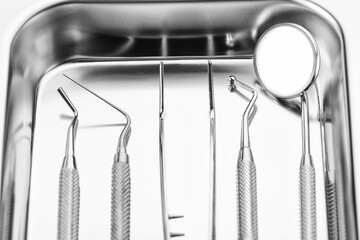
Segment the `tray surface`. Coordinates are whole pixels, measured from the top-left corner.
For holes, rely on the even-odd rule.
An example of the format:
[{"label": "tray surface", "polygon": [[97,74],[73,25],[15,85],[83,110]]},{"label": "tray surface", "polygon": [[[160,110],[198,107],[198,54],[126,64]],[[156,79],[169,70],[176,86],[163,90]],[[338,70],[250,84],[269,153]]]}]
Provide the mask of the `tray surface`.
[{"label": "tray surface", "polygon": [[[208,58],[213,62],[217,144],[217,212],[216,229],[218,239],[236,239],[236,211],[235,166],[239,148],[241,115],[247,100],[228,91],[227,77],[231,74],[255,87],[259,91],[258,110],[250,129],[253,152],[257,167],[258,187],[259,233],[261,238],[278,239],[293,239],[299,235],[298,216],[298,172],[301,148],[301,130],[298,100],[286,101],[271,98],[260,87],[256,80],[252,64],[252,55],[256,41],[267,28],[275,24],[286,22],[296,23],[309,30],[319,45],[322,63],[316,86],[309,90],[311,124],[311,145],[316,171],[317,189],[318,239],[336,239],[326,225],[335,217],[338,222],[337,240],[358,240],[353,173],[344,43],[340,27],[327,12],[313,4],[282,1],[240,1],[160,2],[125,2],[111,3],[67,2],[41,10],[20,27],[12,43],[9,56],[8,85],[1,181],[1,197],[0,226],[3,239],[47,239],[56,237],[58,176],[65,147],[65,135],[71,113],[55,90],[62,85],[79,109],[80,127],[77,142],[77,154],[81,186],[80,239],[97,239],[110,236],[110,171],[121,126],[113,126],[124,121],[117,113],[61,76],[65,73],[129,112],[133,119],[133,131],[128,148],[132,173],[132,239],[162,239],[159,163],[159,62],[164,61],[165,132],[168,200],[170,213],[186,215],[184,219],[173,221],[170,226],[172,231],[186,233],[185,239],[208,239],[210,146],[209,93],[206,63]],[[332,200],[325,197],[325,182],[331,183],[336,189],[337,208],[326,211],[326,199],[331,207]]]},{"label": "tray surface", "polygon": [[[132,226],[131,233],[133,240],[148,237],[161,240],[162,234],[159,163],[159,61],[141,62],[103,62],[66,64],[55,69],[44,76],[38,92],[30,203],[28,239],[56,238],[58,175],[64,152],[67,127],[70,121],[60,117],[72,115],[55,89],[62,86],[78,109],[80,122],[76,149],[81,188],[80,239],[97,239],[110,234],[110,171],[121,127],[110,125],[125,122],[122,116],[62,76],[65,73],[128,112],[132,118],[132,133],[128,147],[130,159],[132,186]],[[186,233],[186,239],[206,239],[208,230],[210,144],[209,121],[209,104],[207,70],[207,60],[191,61],[166,61],[164,75],[165,135],[165,156],[169,212],[185,215],[184,219],[170,222],[171,231]],[[301,153],[301,127],[299,113],[280,106],[261,93],[257,102],[257,112],[251,125],[251,143],[257,168],[258,188],[259,235],[272,239],[285,239],[298,234],[298,171]],[[214,60],[213,64],[217,143],[217,235],[219,239],[236,239],[236,165],[240,143],[241,116],[248,100],[228,91],[228,75],[233,74],[243,81],[260,88],[256,82],[251,59],[238,60]],[[313,88],[310,92],[311,108],[311,142],[317,177],[318,232],[319,240],[326,237],[326,211],[324,199],[320,129],[316,116],[318,107],[316,95]],[[111,127],[95,127],[102,124],[109,124]]]}]

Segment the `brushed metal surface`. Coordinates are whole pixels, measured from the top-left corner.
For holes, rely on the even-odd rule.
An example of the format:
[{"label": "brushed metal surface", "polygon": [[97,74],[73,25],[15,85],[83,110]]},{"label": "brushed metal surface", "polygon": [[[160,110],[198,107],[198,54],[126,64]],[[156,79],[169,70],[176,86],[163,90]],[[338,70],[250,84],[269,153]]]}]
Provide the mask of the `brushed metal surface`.
[{"label": "brushed metal surface", "polygon": [[312,160],[311,155],[303,155],[301,161],[299,177],[300,178],[299,185],[299,193],[300,206],[301,236],[302,240],[317,240],[317,234],[316,196],[315,171]]},{"label": "brushed metal surface", "polygon": [[79,216],[80,208],[80,199],[79,174],[76,169],[72,168],[66,168],[61,170],[59,182],[59,198],[58,227],[57,240],[79,240],[79,222],[80,214]]},{"label": "brushed metal surface", "polygon": [[130,240],[130,225],[131,203],[131,185],[130,170],[129,163],[125,162],[114,162],[112,169],[112,195],[111,202],[112,200],[111,217],[111,240]]},{"label": "brushed metal surface", "polygon": [[256,170],[252,155],[250,148],[244,148],[246,149],[241,149],[240,156],[246,156],[241,159],[239,158],[237,165],[237,183],[238,219],[239,228],[238,231],[238,240],[258,240],[258,224],[257,201],[257,193],[256,174]]},{"label": "brushed metal surface", "polygon": [[[132,96],[136,95],[150,106],[146,111],[154,112],[149,121],[158,120],[158,94],[155,82],[158,60],[217,59],[228,59],[214,63],[215,95],[217,111],[217,130],[218,156],[226,156],[229,162],[219,166],[218,186],[225,192],[218,191],[220,218],[231,222],[232,216],[226,206],[233,206],[226,199],[233,199],[234,191],[224,189],[235,182],[227,179],[229,170],[235,172],[235,162],[237,153],[226,155],[219,142],[230,141],[232,135],[225,129],[230,124],[224,120],[236,117],[236,111],[223,107],[230,104],[226,94],[222,89],[222,78],[225,83],[229,74],[238,73],[250,84],[261,90],[254,79],[251,56],[257,39],[270,25],[283,22],[294,22],[307,28],[318,43],[322,58],[322,65],[316,87],[309,90],[312,135],[316,135],[313,143],[314,155],[324,162],[316,161],[317,197],[323,207],[318,211],[319,239],[327,235],[325,187],[324,179],[329,179],[330,183],[336,185],[337,207],[337,213],[340,239],[358,239],[356,215],[352,155],[344,42],[341,30],[336,21],[324,10],[309,2],[263,1],[175,2],[118,3],[70,2],[56,5],[39,12],[22,26],[14,37],[8,57],[9,68],[2,69],[7,73],[7,92],[1,184],[1,221],[3,233],[7,233],[7,239],[24,239],[28,232],[28,239],[41,234],[35,230],[41,221],[39,216],[32,214],[42,202],[38,200],[43,179],[50,184],[49,178],[40,174],[42,168],[56,169],[56,163],[43,162],[39,145],[46,144],[49,137],[46,133],[55,129],[47,126],[48,119],[43,112],[53,101],[51,88],[63,83],[59,76],[67,70],[73,77],[104,90],[103,94],[114,97],[119,105],[126,105],[127,100],[107,87],[112,83],[118,82],[120,87]],[[275,238],[290,238],[298,235],[297,215],[289,213],[297,208],[297,194],[291,192],[293,187],[291,181],[297,168],[288,163],[286,176],[273,176],[269,181],[283,186],[277,190],[277,194],[294,195],[296,199],[288,198],[286,202],[270,201],[266,187],[269,183],[262,183],[261,176],[270,179],[260,166],[272,168],[259,155],[268,145],[276,149],[266,136],[275,132],[285,147],[284,159],[293,156],[300,144],[300,133],[296,133],[299,110],[297,101],[279,101],[262,94],[260,101],[263,111],[254,121],[254,139],[260,139],[256,148],[258,175],[259,198],[259,234]],[[190,92],[194,84],[183,79],[193,79],[194,69],[190,68],[187,74],[175,68],[171,73]],[[228,228],[220,219],[217,224],[219,238],[231,238],[232,223],[228,223]],[[267,206],[272,204],[279,214],[278,224],[271,229],[267,227],[271,213]],[[156,161],[150,161],[147,166],[151,169],[151,178],[158,176]],[[140,136],[144,136],[144,132],[139,135],[134,152],[146,146]],[[90,137],[78,149],[88,149],[91,135],[88,129],[82,135]],[[140,239],[143,224],[134,227],[135,239]],[[153,223],[155,229],[161,228],[161,217],[155,217]],[[96,189],[97,184],[109,185],[109,181],[94,183],[85,176],[91,186]],[[145,65],[154,67],[137,68],[149,59],[156,61]],[[137,61],[132,68],[123,61]],[[79,168],[86,168],[87,163],[81,162],[79,157]],[[52,121],[58,119],[59,112],[54,112]],[[143,186],[138,181],[140,199]],[[292,129],[293,134],[283,132],[285,128]],[[139,123],[145,130],[150,132],[145,123]],[[158,183],[149,181],[149,185],[156,188]],[[154,79],[140,82],[134,75],[143,79]],[[49,139],[60,138],[57,134],[52,134]],[[153,90],[143,92],[144,85]],[[131,108],[137,109],[143,105],[139,103]],[[156,230],[149,238],[156,239]],[[155,197],[148,200],[154,203],[158,201]],[[235,65],[230,59],[240,59]],[[135,212],[135,219],[140,219],[140,214]],[[90,223],[86,229],[93,233]],[[127,66],[119,72],[119,65]],[[105,131],[96,129],[96,135]],[[193,172],[204,171],[194,167]],[[140,116],[145,113],[133,110]],[[157,154],[153,152],[153,159],[157,159]],[[275,123],[281,118],[282,125]],[[160,195],[159,188],[153,193]],[[141,170],[134,170],[141,176]],[[45,230],[51,232],[53,226]],[[88,233],[96,240],[96,235]],[[138,204],[140,210],[145,206]],[[125,77],[126,81],[117,80]],[[144,137],[150,141],[154,138]],[[151,133],[156,135],[157,129]],[[89,197],[93,194],[89,189]]]}]

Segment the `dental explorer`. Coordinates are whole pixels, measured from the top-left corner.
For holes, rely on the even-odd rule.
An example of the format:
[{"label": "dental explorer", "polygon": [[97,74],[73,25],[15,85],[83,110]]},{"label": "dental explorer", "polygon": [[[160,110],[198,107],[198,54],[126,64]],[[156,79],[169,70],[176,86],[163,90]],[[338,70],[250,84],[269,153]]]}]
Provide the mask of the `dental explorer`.
[{"label": "dental explorer", "polygon": [[235,76],[231,76],[228,78],[229,82],[229,89],[232,93],[237,90],[235,84],[243,88],[252,93],[252,96],[243,114],[242,118],[240,148],[237,165],[237,196],[238,236],[238,240],[258,240],[258,224],[257,201],[257,190],[256,169],[250,145],[250,140],[249,127],[254,107],[258,96],[258,94],[256,90],[242,82],[238,81]]},{"label": "dental explorer", "polygon": [[131,183],[130,172],[129,157],[127,153],[127,146],[131,132],[131,120],[129,115],[124,111],[92,91],[66,75],[62,74],[67,78],[82,88],[120,112],[126,119],[126,124],[120,135],[112,169],[111,201],[111,240],[130,240],[130,230],[131,196]]},{"label": "dental explorer", "polygon": [[73,112],[74,116],[72,121],[68,129],[65,155],[60,173],[59,182],[59,190],[58,213],[58,225],[57,240],[77,240],[79,233],[79,221],[80,199],[79,172],[78,174],[75,153],[75,141],[78,124],[78,113],[75,107],[68,97],[63,89],[59,87],[58,92],[65,101]]}]

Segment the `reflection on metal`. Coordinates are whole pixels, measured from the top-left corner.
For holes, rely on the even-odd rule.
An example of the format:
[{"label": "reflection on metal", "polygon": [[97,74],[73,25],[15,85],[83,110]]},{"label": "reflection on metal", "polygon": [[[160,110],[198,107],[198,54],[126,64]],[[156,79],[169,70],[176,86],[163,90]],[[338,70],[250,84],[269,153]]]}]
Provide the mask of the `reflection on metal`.
[{"label": "reflection on metal", "polygon": [[160,172],[161,198],[162,212],[163,230],[164,240],[169,240],[174,237],[181,237],[186,235],[181,233],[170,232],[170,220],[175,219],[181,218],[185,217],[182,215],[168,214],[168,208],[166,184],[166,175],[165,152],[165,134],[164,130],[165,120],[164,116],[165,112],[164,113],[165,108],[164,103],[164,63],[160,61],[159,68],[159,94],[160,92],[159,99],[159,154]]},{"label": "reflection on metal", "polygon": [[75,155],[75,142],[78,126],[78,112],[73,104],[63,89],[59,87],[58,92],[73,112],[74,116],[69,126],[67,133],[67,137],[65,155],[60,172],[59,183],[59,192],[58,209],[57,240],[77,240],[79,237],[79,228],[80,206],[80,186],[79,173],[77,169],[77,165]]},{"label": "reflection on metal", "polygon": [[216,240],[216,212],[217,208],[216,195],[216,169],[217,165],[216,156],[216,124],[215,103],[214,90],[213,69],[212,62],[208,60],[208,70],[207,68],[208,73],[209,97],[210,109],[209,114],[210,112],[210,160],[209,158],[210,164],[210,170],[209,174],[210,178],[210,190],[209,199],[210,203],[209,222],[209,240]]},{"label": "reflection on metal", "polygon": [[[317,79],[320,67],[320,59],[318,47],[316,42],[312,35],[304,27],[291,23],[283,23],[271,27],[261,36],[256,45],[254,56],[254,68],[259,81],[268,92],[277,98],[286,99],[295,98],[300,96],[301,100],[302,143],[302,154],[300,166],[299,181],[300,221],[300,238],[303,240],[316,240],[317,236],[316,195],[316,184],[314,164],[310,152],[310,138],[309,115],[309,111],[307,90],[312,86]],[[307,72],[308,69],[304,69],[302,65],[296,65],[298,56],[294,53],[291,55],[292,59],[280,59],[284,51],[280,41],[286,44],[286,39],[283,37],[284,29],[290,30],[302,36],[308,49],[302,49],[303,51],[310,50],[311,54],[310,59],[301,59],[301,61],[306,61],[311,63],[311,71]],[[301,89],[292,88],[292,92],[279,86],[274,87],[272,86],[274,79],[267,79],[277,75],[281,76],[282,84],[290,83],[288,79],[292,77],[283,74],[286,67],[284,62],[287,62],[289,67],[294,67],[298,72],[294,70],[292,73],[294,78],[300,75],[304,78],[297,80],[301,83],[295,82],[291,84]],[[279,54],[279,57],[273,55],[270,63],[260,58],[268,52],[267,46]],[[276,40],[280,42],[276,47],[272,44],[265,44],[271,35],[282,38]],[[274,66],[273,72],[268,76],[261,70],[271,65],[273,62]],[[295,45],[290,48],[296,50]],[[301,75],[304,71],[306,75]]]},{"label": "reflection on metal", "polygon": [[[354,185],[352,146],[359,144],[351,141],[344,42],[340,27],[331,15],[313,3],[295,1],[211,1],[191,2],[157,1],[145,3],[139,2],[117,2],[105,3],[94,1],[89,3],[65,2],[39,10],[31,19],[25,19],[11,42],[6,43],[9,48],[9,68],[2,64],[2,72],[7,72],[7,96],[1,167],[0,224],[0,231],[4,239],[26,239],[28,220],[29,193],[31,178],[33,135],[36,129],[38,87],[41,79],[52,69],[65,63],[84,62],[99,63],[105,61],[127,60],[140,61],[148,60],[165,61],[173,59],[212,59],[213,64],[218,59],[251,59],[257,39],[269,27],[280,23],[291,22],[305,27],[314,37],[321,53],[322,63],[317,81],[318,93],[309,88],[308,94],[310,103],[316,98],[319,105],[319,120],[322,125],[323,156],[324,166],[330,166],[323,169],[324,176],[328,173],[330,183],[335,186],[334,191],[337,207],[329,209],[326,215],[318,212],[318,220],[328,218],[329,222],[337,216],[336,224],[329,224],[329,230],[333,225],[338,226],[338,240],[358,240],[358,235]],[[276,106],[286,108],[300,115],[299,100],[281,100]],[[216,70],[229,73],[225,65]],[[250,77],[254,73],[247,68],[243,69]],[[13,144],[15,134],[17,139],[22,139],[19,143]],[[328,194],[328,203],[332,202],[333,197]],[[251,82],[251,86],[259,90],[255,83]],[[310,110],[310,119],[314,121],[313,115]],[[328,239],[337,239],[331,236],[331,230]],[[22,126],[21,131],[17,131],[18,126]],[[160,134],[162,125],[160,121]]]},{"label": "reflection on metal", "polygon": [[249,125],[255,111],[255,105],[258,95],[257,91],[248,85],[237,80],[235,76],[229,76],[229,90],[232,92],[236,91],[236,85],[241,87],[252,93],[252,96],[243,114],[242,119],[241,130],[240,149],[237,164],[237,196],[238,240],[246,240],[244,239],[254,240],[258,240],[258,220],[257,197],[257,185],[256,168],[251,148],[250,147],[250,142]]},{"label": "reflection on metal", "polygon": [[127,146],[131,133],[131,118],[125,111],[111,103],[105,99],[82,85],[66,75],[62,74],[68,79],[110,106],[122,114],[126,119],[126,123],[119,137],[116,153],[114,157],[114,162],[112,168],[111,203],[111,239],[115,240],[119,239],[126,240],[130,239],[131,192],[131,183],[130,172],[129,157],[127,153]]}]

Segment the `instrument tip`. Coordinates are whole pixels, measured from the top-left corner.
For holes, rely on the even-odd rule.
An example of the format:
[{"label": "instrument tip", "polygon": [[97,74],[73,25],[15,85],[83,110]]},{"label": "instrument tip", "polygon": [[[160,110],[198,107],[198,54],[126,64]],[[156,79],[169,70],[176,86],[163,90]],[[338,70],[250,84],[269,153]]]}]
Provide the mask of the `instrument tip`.
[{"label": "instrument tip", "polygon": [[62,87],[58,88],[57,90],[61,96],[73,112],[75,117],[79,116],[78,115],[77,109],[76,109],[74,105],[69,98],[65,92]]}]

